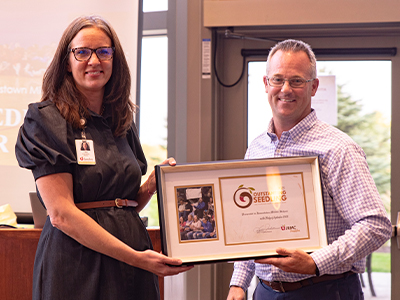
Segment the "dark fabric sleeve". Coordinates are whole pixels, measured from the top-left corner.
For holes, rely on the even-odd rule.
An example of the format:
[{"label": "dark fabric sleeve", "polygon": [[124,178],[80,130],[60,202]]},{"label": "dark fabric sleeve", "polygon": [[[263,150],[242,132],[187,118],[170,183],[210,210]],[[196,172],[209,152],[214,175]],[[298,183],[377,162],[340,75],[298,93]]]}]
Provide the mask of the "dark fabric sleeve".
[{"label": "dark fabric sleeve", "polygon": [[138,129],[137,131],[136,125],[132,122],[131,128],[127,133],[128,142],[134,153],[141,170],[143,176],[144,175],[145,175],[147,171],[147,161],[144,154],[139,138]]},{"label": "dark fabric sleeve", "polygon": [[16,157],[20,166],[32,170],[35,180],[42,176],[50,174],[67,172],[72,174],[72,167],[76,162],[76,155],[74,147],[74,138],[72,128],[68,126],[65,120],[60,114],[57,108],[50,102],[42,102],[30,104],[22,126],[19,131],[15,149]]}]

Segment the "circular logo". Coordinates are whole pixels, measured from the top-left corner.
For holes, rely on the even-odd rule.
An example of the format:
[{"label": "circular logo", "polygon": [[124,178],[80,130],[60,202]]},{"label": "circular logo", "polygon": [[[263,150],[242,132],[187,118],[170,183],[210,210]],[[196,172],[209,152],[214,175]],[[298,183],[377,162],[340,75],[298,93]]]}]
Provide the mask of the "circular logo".
[{"label": "circular logo", "polygon": [[236,205],[241,208],[245,208],[249,207],[252,203],[253,201],[251,193],[249,189],[244,187],[240,188],[238,188],[234,194],[233,199]]}]

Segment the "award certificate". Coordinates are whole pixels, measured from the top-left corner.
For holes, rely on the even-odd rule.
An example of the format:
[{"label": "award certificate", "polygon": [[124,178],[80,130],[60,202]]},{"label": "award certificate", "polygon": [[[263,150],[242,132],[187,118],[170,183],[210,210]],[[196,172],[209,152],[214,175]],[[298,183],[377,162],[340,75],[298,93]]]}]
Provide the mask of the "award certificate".
[{"label": "award certificate", "polygon": [[294,157],[214,162],[171,166],[167,165],[156,166],[156,172],[162,251],[167,256],[181,259],[184,264],[194,264],[233,260],[251,259],[277,255],[275,248],[282,247],[293,249],[301,249],[309,253],[327,245],[327,241],[318,160],[317,156],[310,157]]}]

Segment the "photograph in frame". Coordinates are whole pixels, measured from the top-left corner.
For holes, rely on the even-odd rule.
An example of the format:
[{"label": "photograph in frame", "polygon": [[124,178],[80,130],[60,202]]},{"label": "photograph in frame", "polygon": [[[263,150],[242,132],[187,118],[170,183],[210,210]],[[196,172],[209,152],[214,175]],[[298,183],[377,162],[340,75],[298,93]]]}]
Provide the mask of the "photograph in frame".
[{"label": "photograph in frame", "polygon": [[[156,166],[156,174],[162,251],[167,256],[181,259],[184,264],[197,264],[224,261],[252,259],[277,255],[275,248],[301,249],[310,253],[327,245],[325,222],[319,167],[317,156],[226,161],[186,164],[179,164],[175,166],[163,165]],[[184,236],[180,224],[188,220],[186,212],[186,218],[182,218],[185,205],[193,207],[191,214],[203,196],[212,198],[212,213],[215,235],[204,238],[201,229],[196,235]],[[203,225],[207,221],[203,210]]]},{"label": "photograph in frame", "polygon": [[188,243],[214,240],[218,240],[218,232],[215,215],[216,214],[213,199],[213,191],[214,189],[212,184],[199,186],[189,186],[175,187],[177,215],[176,223],[179,228],[179,235],[180,243]]}]

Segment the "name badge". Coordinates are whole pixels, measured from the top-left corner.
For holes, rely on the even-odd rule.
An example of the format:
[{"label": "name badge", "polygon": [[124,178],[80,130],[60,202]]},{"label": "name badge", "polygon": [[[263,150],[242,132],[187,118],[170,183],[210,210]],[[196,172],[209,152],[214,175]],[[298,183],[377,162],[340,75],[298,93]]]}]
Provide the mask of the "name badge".
[{"label": "name badge", "polygon": [[77,157],[77,163],[81,165],[94,165],[96,164],[95,160],[94,145],[92,140],[88,140],[84,139],[86,140],[75,140]]}]

